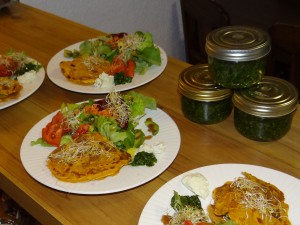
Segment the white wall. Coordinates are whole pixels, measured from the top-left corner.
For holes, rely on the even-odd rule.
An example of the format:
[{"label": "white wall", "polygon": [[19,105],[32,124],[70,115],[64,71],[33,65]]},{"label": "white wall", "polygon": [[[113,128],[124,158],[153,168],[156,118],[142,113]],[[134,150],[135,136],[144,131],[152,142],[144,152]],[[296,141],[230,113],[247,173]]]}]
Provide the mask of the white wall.
[{"label": "white wall", "polygon": [[134,32],[138,30],[151,32],[154,38],[154,42],[164,49],[168,55],[185,61],[184,39],[183,34],[180,6],[179,0],[21,0],[21,2],[66,18],[99,30],[109,33],[125,32],[130,33]]}]

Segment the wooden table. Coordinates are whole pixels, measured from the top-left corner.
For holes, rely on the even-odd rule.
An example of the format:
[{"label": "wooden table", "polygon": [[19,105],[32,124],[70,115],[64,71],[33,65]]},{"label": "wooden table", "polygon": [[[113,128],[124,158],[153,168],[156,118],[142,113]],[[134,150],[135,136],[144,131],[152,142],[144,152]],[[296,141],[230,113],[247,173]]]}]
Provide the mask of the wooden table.
[{"label": "wooden table", "polygon": [[[296,177],[300,179],[300,111],[296,112],[290,132],[285,137],[278,141],[267,143],[262,143],[249,140],[241,136],[234,128],[232,116],[219,124],[206,126],[193,123],[187,120],[181,112],[180,97],[177,91],[177,84],[178,76],[183,69],[190,65],[169,57],[167,67],[161,76],[148,84],[134,90],[156,98],[160,107],[172,117],[180,129],[182,141],[179,154],[170,167],[155,179],[139,187],[119,193],[89,196],[64,193],[44,186],[32,178],[24,169],[20,160],[20,146],[26,133],[41,119],[59,108],[62,102],[77,102],[85,100],[91,97],[98,98],[103,96],[82,94],[67,91],[55,85],[47,78],[37,92],[25,100],[13,106],[0,111],[0,187],[43,224],[137,224],[143,208],[155,191],[165,183],[179,174],[198,167],[214,164],[227,163],[238,163],[258,165],[276,169]],[[30,7],[18,2],[8,10],[0,11],[0,52],[4,53],[10,48],[21,51],[25,51],[32,57],[39,60],[45,67],[53,55],[63,48],[79,41],[95,37],[102,34],[101,32]]]}]

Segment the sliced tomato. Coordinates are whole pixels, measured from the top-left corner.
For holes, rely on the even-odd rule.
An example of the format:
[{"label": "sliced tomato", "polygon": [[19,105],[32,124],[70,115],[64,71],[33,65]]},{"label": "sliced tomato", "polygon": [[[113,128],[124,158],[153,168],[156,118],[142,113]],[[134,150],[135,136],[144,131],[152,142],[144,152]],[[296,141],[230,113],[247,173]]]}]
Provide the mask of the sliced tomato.
[{"label": "sliced tomato", "polygon": [[64,134],[71,132],[71,127],[68,125],[62,112],[59,111],[52,119],[51,123],[54,124],[59,124],[63,131],[63,135]]},{"label": "sliced tomato", "polygon": [[126,67],[127,69],[125,62],[121,59],[117,57],[115,57],[112,64],[111,74],[113,75],[117,73],[124,72],[126,72]]},{"label": "sliced tomato", "polygon": [[42,138],[49,144],[58,147],[63,134],[63,131],[59,124],[56,124],[48,123],[46,127],[42,129]]},{"label": "sliced tomato", "polygon": [[195,224],[190,220],[185,220],[184,223],[184,225],[212,225],[212,223],[204,222],[198,222]]},{"label": "sliced tomato", "polygon": [[184,225],[194,225],[191,220],[185,220],[184,223]]},{"label": "sliced tomato", "polygon": [[128,60],[127,64],[126,73],[125,71],[126,76],[134,78],[132,77],[134,77],[134,73],[136,64],[135,64],[134,60],[130,59],[131,60]]},{"label": "sliced tomato", "polygon": [[42,129],[42,138],[49,144],[55,146],[59,146],[60,142],[61,139],[63,135],[71,131],[71,128],[67,125],[66,121],[65,123],[64,115],[59,111],[46,126],[46,127]]},{"label": "sliced tomato", "polygon": [[0,56],[0,75],[1,77],[6,76],[12,76],[17,69],[19,65],[17,61],[10,57],[4,56]]},{"label": "sliced tomato", "polygon": [[88,124],[81,124],[74,134],[73,134],[72,138],[75,139],[79,137],[79,136],[88,132],[89,128],[90,125]]},{"label": "sliced tomato", "polygon": [[0,77],[10,76],[13,74],[9,71],[8,70],[5,66],[0,64]]},{"label": "sliced tomato", "polygon": [[204,222],[197,222],[196,225],[212,225],[212,223]]},{"label": "sliced tomato", "polygon": [[54,115],[51,121],[51,123],[55,124],[59,124],[63,122],[64,116],[62,113],[62,112],[59,111],[58,113]]}]

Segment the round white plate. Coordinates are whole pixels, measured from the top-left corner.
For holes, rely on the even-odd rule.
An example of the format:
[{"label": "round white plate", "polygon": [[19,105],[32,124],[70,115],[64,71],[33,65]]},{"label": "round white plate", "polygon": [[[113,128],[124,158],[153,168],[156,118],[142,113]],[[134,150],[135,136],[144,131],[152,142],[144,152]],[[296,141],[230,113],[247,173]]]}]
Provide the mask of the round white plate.
[{"label": "round white plate", "polygon": [[299,192],[300,188],[300,180],[296,178],[281,172],[267,168],[258,166],[239,164],[220,164],[218,165],[212,165],[195,169],[182,174],[174,178],[161,187],[150,199],[145,206],[139,220],[139,225],[162,225],[161,219],[163,215],[169,213],[171,216],[174,212],[170,205],[170,202],[175,190],[181,195],[193,195],[193,193],[184,186],[181,181],[184,176],[190,173],[200,173],[206,177],[210,185],[209,187],[210,195],[204,200],[200,199],[204,210],[212,201],[211,194],[214,188],[221,186],[227,181],[233,181],[235,178],[243,176],[241,172],[248,172],[257,177],[276,186],[282,191],[284,192],[286,201],[289,205],[289,218],[292,224],[298,224],[300,220],[300,196]]},{"label": "round white plate", "polygon": [[19,94],[20,95],[16,97],[18,98],[10,99],[8,101],[0,102],[0,110],[11,106],[14,105],[27,98],[32,94],[40,87],[44,80],[45,76],[45,71],[43,67],[39,69],[39,70],[37,73],[37,78],[33,81],[29,83],[23,84],[22,85],[23,87]]},{"label": "round white plate", "polygon": [[[92,85],[88,85],[88,86],[76,84],[67,80],[60,70],[59,63],[62,61],[72,60],[64,57],[64,49],[63,49],[52,57],[47,66],[47,73],[49,78],[53,83],[62,88],[72,91],[81,93],[92,94],[103,94],[111,92],[111,88],[98,88]],[[161,54],[161,66],[156,66],[154,65],[149,68],[147,72],[143,75],[136,74],[132,80],[132,82],[126,84],[113,86],[115,91],[123,91],[132,89],[143,85],[153,80],[159,76],[164,70],[167,64],[167,56],[164,50],[159,47]],[[64,48],[70,50],[79,49],[79,45],[83,42],[79,42],[68,47]]]},{"label": "round white plate", "polygon": [[70,183],[60,181],[52,175],[46,164],[47,156],[56,148],[52,147],[43,147],[39,145],[31,146],[30,143],[38,139],[41,135],[42,128],[52,119],[56,112],[49,115],[36,124],[28,133],[23,140],[20,151],[21,161],[25,169],[34,179],[47,186],[65,192],[83,194],[99,194],[112,193],[130,189],[143,184],[151,180],[168,168],[178,154],[181,140],[179,129],[171,117],[158,108],[157,110],[146,110],[146,115],[141,119],[139,127],[144,131],[146,135],[149,135],[147,128],[144,124],[145,119],[151,117],[159,126],[160,130],[158,134],[149,140],[146,140],[146,143],[153,144],[159,142],[165,144],[166,148],[164,152],[156,156],[158,161],[153,167],[141,166],[136,167],[128,166],[123,167],[117,175],[105,178],[106,179],[79,183]]}]

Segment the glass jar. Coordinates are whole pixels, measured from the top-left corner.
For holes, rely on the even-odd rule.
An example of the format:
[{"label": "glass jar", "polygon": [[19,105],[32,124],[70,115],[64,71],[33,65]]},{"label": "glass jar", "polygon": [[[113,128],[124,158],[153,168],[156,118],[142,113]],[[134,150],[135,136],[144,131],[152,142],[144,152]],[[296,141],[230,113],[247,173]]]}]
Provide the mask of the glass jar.
[{"label": "glass jar", "polygon": [[233,108],[231,99],[232,95],[232,90],[224,88],[221,86],[214,83],[209,74],[208,69],[208,65],[196,65],[190,67],[186,69],[180,74],[179,79],[178,86],[178,90],[181,95],[181,105],[184,116],[190,120],[197,123],[202,124],[212,124],[220,122],[226,119],[230,114]]},{"label": "glass jar", "polygon": [[233,96],[234,112],[234,124],[239,133],[248,138],[257,141],[273,141],[281,138],[289,131],[294,113],[297,107],[298,101],[298,93],[296,88],[289,82],[275,77],[265,76],[261,82],[249,88],[236,90]]},{"label": "glass jar", "polygon": [[271,49],[270,38],[267,32],[264,31],[257,28],[246,26],[227,26],[212,31],[207,35],[205,48],[208,55],[208,59],[209,71],[215,82],[227,88],[246,88],[259,82],[265,73],[267,60],[267,56]]}]

